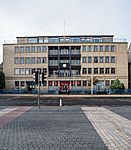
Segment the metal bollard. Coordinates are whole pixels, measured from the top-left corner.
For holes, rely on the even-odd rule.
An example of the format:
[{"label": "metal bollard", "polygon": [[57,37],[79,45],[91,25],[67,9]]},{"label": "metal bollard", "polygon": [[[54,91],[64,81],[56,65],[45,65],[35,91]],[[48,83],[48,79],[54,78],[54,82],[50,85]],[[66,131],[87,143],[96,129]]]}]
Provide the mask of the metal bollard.
[{"label": "metal bollard", "polygon": [[60,99],[60,107],[62,107],[62,99]]}]

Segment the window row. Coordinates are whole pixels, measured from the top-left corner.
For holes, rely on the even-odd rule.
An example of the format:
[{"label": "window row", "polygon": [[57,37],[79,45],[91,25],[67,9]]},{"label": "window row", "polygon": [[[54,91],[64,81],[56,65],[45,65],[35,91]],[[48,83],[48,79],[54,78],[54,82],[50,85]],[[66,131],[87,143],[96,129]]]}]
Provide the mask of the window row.
[{"label": "window row", "polygon": [[90,51],[99,52],[97,51],[102,52],[114,52],[116,50],[114,45],[108,46],[100,46],[102,45],[98,46],[97,45],[95,46],[82,46],[82,51],[85,52],[92,52]]},{"label": "window row", "polygon": [[91,73],[96,74],[116,74],[116,69],[114,68],[82,68],[82,74],[93,74]]},{"label": "window row", "polygon": [[[18,87],[16,88],[21,87],[26,87],[27,86],[27,82],[29,81],[15,81],[15,87]],[[30,82],[30,86],[31,88],[35,88],[35,84],[32,80],[32,82]],[[42,84],[40,85],[47,86],[47,81],[43,81],[45,82]],[[29,85],[28,84],[28,86],[29,86]]]},{"label": "window row", "polygon": [[45,46],[21,46],[19,47],[15,47],[14,51],[16,52],[14,53],[35,53],[36,52],[38,53],[45,52],[43,53],[47,52],[47,47]]},{"label": "window row", "polygon": [[[37,37],[39,38],[32,37],[34,38],[29,38],[27,39],[27,43],[59,43],[63,42],[61,43],[66,42],[71,42],[76,43],[79,42],[77,43],[83,42],[81,43],[86,42],[84,43],[90,42],[94,42],[98,43],[99,42],[103,42],[104,40],[100,37],[48,37],[50,38],[46,37]],[[110,38],[109,40],[108,38],[107,42],[111,42]]]},{"label": "window row", "polygon": [[45,68],[15,68],[14,70],[14,74],[17,75],[31,75],[37,71],[42,72],[44,72],[46,74],[47,73],[47,69]]},{"label": "window row", "polygon": [[91,62],[98,63],[115,63],[116,61],[116,57],[114,56],[92,56],[94,57],[88,56],[89,57],[83,56],[82,59],[82,63],[93,63]]},{"label": "window row", "polygon": [[47,63],[47,58],[45,57],[15,57],[14,59],[14,63],[17,64],[36,64]]}]

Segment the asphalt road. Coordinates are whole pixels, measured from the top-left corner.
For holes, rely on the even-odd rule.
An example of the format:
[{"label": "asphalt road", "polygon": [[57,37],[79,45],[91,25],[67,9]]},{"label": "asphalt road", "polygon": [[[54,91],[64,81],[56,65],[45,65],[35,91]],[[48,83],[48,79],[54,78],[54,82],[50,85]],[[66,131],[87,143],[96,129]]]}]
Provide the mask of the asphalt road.
[{"label": "asphalt road", "polygon": [[[80,105],[97,106],[105,106],[103,105],[112,106],[120,106],[127,105],[131,106],[131,98],[127,97],[123,98],[125,97],[119,98],[121,97],[108,98],[110,97],[99,97],[95,98],[91,97],[79,97],[76,96],[72,97],[40,97],[40,105],[43,106],[59,106],[60,104],[60,99],[62,99],[62,104],[63,106]],[[12,96],[4,96],[0,95],[0,106],[37,106],[38,104],[38,100],[37,96]]]}]

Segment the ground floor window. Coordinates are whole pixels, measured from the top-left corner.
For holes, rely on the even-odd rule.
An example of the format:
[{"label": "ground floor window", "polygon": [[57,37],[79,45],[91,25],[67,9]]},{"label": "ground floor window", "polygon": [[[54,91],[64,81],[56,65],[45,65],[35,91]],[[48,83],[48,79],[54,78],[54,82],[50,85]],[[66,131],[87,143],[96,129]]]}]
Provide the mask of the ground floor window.
[{"label": "ground floor window", "polygon": [[77,86],[81,86],[81,81],[79,79],[77,82]]},{"label": "ground floor window", "polygon": [[83,82],[83,86],[87,86],[87,81],[85,79]]},{"label": "ground floor window", "polygon": [[53,82],[52,81],[48,81],[48,86],[52,86],[53,84]]}]

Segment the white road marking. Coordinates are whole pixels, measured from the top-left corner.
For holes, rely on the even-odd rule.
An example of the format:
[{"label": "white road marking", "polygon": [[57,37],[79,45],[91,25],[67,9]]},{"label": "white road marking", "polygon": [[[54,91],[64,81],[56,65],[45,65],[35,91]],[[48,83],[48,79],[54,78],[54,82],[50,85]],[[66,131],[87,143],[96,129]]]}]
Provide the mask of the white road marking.
[{"label": "white road marking", "polygon": [[102,107],[82,107],[82,109],[87,117],[90,121],[93,126],[96,130],[99,135],[108,148],[110,150],[131,150],[131,121],[117,114],[116,114],[109,110]]},{"label": "white road marking", "polygon": [[19,96],[15,97],[14,97],[6,99],[7,101],[19,98],[21,97]]},{"label": "white road marking", "polygon": [[10,112],[15,110],[19,108],[6,108],[1,110],[0,111],[0,117],[8,113],[10,113]]}]

